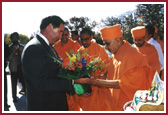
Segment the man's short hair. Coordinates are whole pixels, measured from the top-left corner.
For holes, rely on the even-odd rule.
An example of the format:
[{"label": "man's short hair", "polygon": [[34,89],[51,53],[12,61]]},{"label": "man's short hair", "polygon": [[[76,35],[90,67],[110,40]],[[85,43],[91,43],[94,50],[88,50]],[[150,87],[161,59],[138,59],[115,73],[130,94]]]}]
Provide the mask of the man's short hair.
[{"label": "man's short hair", "polygon": [[67,26],[66,28],[65,26],[64,31],[67,30],[69,34],[69,30]]},{"label": "man's short hair", "polygon": [[90,36],[93,35],[92,31],[88,28],[83,28],[81,32],[80,31],[80,35],[83,34],[84,34],[88,33]]},{"label": "man's short hair", "polygon": [[54,16],[49,16],[43,19],[42,20],[40,26],[40,30],[42,30],[46,28],[50,23],[53,25],[53,28],[61,26],[59,25],[61,24],[65,24],[65,22],[58,16],[52,15]]},{"label": "man's short hair", "polygon": [[73,31],[70,32],[73,33],[76,35],[79,35],[77,30],[73,30]]},{"label": "man's short hair", "polygon": [[152,38],[154,36],[155,30],[154,26],[150,25],[146,25],[145,27],[148,32],[148,34],[152,34]]},{"label": "man's short hair", "polygon": [[15,35],[19,40],[19,34],[17,32],[13,32],[10,36],[10,39],[14,38]]}]

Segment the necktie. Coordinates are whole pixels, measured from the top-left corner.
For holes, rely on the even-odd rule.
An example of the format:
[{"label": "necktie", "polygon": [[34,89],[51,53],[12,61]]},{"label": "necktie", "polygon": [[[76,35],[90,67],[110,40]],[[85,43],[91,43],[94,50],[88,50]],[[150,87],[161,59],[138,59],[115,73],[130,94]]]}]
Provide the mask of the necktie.
[{"label": "necktie", "polygon": [[58,56],[54,48],[50,45],[49,46],[50,48],[54,54],[57,59],[58,57]]}]

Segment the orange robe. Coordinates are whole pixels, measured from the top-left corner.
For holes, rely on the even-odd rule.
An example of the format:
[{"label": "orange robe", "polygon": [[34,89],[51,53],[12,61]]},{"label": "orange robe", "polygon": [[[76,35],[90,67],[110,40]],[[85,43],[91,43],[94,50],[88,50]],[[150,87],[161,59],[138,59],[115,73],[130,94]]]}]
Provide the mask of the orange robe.
[{"label": "orange robe", "polygon": [[145,57],[147,59],[148,63],[149,64],[151,68],[150,67],[151,71],[150,76],[148,78],[149,85],[148,88],[152,87],[151,86],[151,84],[155,73],[157,70],[159,74],[160,72],[160,64],[158,55],[157,51],[154,46],[146,42],[145,43],[142,47],[136,47]]},{"label": "orange robe", "polygon": [[[66,51],[69,55],[70,53],[70,49],[71,49],[76,53],[79,48],[80,48],[80,44],[79,46],[78,42],[74,41],[73,42],[70,38],[66,44],[62,46],[61,41],[62,40],[57,41],[54,46],[54,48],[57,52],[60,58],[64,59],[68,58],[67,57]],[[75,94],[71,96],[68,94],[67,93],[67,98],[69,109],[69,111],[80,111],[80,109],[77,101],[78,99],[76,98],[78,98],[77,94]]]},{"label": "orange robe", "polygon": [[[111,98],[110,90],[108,88],[104,88],[96,86],[91,86],[92,90],[92,95],[87,97],[85,97],[79,96],[79,104],[83,111],[111,111],[111,103],[110,96]],[[83,48],[83,46],[80,48],[85,50],[83,51],[88,51],[88,53],[91,57],[92,56],[100,57],[102,61],[105,60],[107,61],[107,62],[104,63],[107,63],[108,61],[108,59],[109,59],[107,53],[105,51],[104,47],[103,47],[100,45],[96,43],[94,42],[96,41],[92,41],[91,45],[87,48]],[[97,73],[93,73],[91,74],[97,76],[101,74],[97,71],[95,72]],[[105,73],[108,71],[106,70],[104,71],[100,73]],[[80,52],[80,49],[79,50]]]},{"label": "orange robe", "polygon": [[64,59],[68,57],[66,53],[66,51],[69,55],[70,53],[70,49],[71,49],[76,53],[79,48],[80,48],[80,44],[79,46],[78,42],[74,41],[70,39],[69,39],[67,43],[66,44],[62,46],[61,41],[62,40],[57,41],[54,46],[54,48],[57,52],[60,58]]},{"label": "orange robe", "polygon": [[137,90],[145,90],[147,87],[147,78],[149,74],[149,66],[147,61],[143,55],[135,48],[128,43],[128,42],[124,40],[124,44],[120,47],[116,54],[112,56],[108,71],[108,75],[107,75],[109,80],[119,80],[120,89],[112,89],[111,87],[112,105],[113,103],[112,110],[115,111],[122,111],[123,109],[124,104],[129,101],[133,100],[134,95]]},{"label": "orange robe", "polygon": [[159,39],[155,40],[159,43],[162,49],[163,54],[164,56],[164,41]]},{"label": "orange robe", "polygon": [[[159,39],[155,40],[159,43],[162,49],[163,54],[164,56],[164,41]],[[162,69],[162,73],[161,80],[165,81],[164,80],[164,69]]]}]

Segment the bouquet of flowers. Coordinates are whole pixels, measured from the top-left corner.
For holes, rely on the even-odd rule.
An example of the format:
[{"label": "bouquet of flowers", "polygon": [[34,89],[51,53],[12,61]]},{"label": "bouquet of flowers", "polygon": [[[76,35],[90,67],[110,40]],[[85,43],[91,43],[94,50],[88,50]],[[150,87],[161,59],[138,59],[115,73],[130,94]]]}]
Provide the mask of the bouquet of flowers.
[{"label": "bouquet of flowers", "polygon": [[[73,80],[86,77],[90,78],[90,76],[91,72],[95,72],[97,70],[103,70],[103,68],[107,65],[103,65],[104,60],[103,62],[98,56],[97,58],[89,56],[87,52],[83,52],[74,53],[74,52],[71,48],[70,54],[66,53],[68,57],[64,60],[60,61],[61,60],[57,60],[62,66],[62,67],[59,72],[58,77],[65,78],[70,80],[75,79]],[[89,84],[74,84],[74,88],[75,92],[79,95],[83,95],[85,93],[90,93],[92,92],[91,88]]]}]

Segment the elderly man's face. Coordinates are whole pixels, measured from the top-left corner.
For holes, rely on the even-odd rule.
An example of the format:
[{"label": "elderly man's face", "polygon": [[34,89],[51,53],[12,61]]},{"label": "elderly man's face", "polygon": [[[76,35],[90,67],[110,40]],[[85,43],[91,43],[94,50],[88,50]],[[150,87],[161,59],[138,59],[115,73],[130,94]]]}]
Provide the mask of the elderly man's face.
[{"label": "elderly man's face", "polygon": [[119,47],[116,39],[113,39],[109,40],[105,40],[103,41],[105,45],[105,47],[110,53],[115,54],[116,54],[117,50],[118,52]]}]

